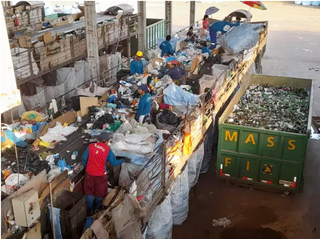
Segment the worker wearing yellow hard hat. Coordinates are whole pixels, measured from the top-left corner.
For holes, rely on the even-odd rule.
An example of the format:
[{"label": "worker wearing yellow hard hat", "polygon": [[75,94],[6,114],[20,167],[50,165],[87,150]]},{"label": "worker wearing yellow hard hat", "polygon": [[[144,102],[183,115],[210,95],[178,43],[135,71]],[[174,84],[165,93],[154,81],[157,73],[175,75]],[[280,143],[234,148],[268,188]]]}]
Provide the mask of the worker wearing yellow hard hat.
[{"label": "worker wearing yellow hard hat", "polygon": [[136,54],[136,55],[132,61],[131,60],[130,67],[130,75],[139,74],[143,74],[143,64],[141,60],[142,56],[143,58],[143,53],[142,51],[138,51]]},{"label": "worker wearing yellow hard hat", "polygon": [[143,57],[143,52],[142,51],[138,51],[136,54],[136,56],[141,57]]}]

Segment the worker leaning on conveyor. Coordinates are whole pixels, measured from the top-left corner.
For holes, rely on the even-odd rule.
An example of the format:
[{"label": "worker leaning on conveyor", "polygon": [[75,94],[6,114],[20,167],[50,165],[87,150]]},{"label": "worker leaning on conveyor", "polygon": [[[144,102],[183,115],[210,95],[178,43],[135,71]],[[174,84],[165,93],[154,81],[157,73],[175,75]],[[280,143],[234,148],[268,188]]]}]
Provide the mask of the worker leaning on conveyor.
[{"label": "worker leaning on conveyor", "polygon": [[170,34],[169,36],[168,34],[166,37],[166,40],[161,43],[159,47],[161,50],[161,57],[173,55],[174,53],[174,51],[170,42],[171,38]]},{"label": "worker leaning on conveyor", "polygon": [[137,55],[132,60],[130,64],[130,75],[139,74],[143,74],[143,64],[142,60],[141,60],[143,56],[143,52],[139,51],[135,54]]},{"label": "worker leaning on conveyor", "polygon": [[183,85],[185,79],[184,79],[186,75],[186,71],[179,66],[178,67],[179,62],[175,60],[171,60],[171,61],[167,63],[167,65],[169,69],[167,73],[166,74],[171,77],[171,78],[176,85]]},{"label": "worker leaning on conveyor", "polygon": [[125,161],[121,160],[116,160],[115,156],[113,152],[108,145],[110,138],[110,133],[104,132],[99,135],[99,142],[90,144],[85,151],[82,156],[82,163],[86,169],[84,183],[84,190],[86,197],[87,214],[90,216],[97,210],[101,209],[103,199],[108,193],[107,163],[109,162],[112,166],[120,165]]},{"label": "worker leaning on conveyor", "polygon": [[149,93],[148,86],[143,84],[139,86],[138,87],[138,91],[141,96],[142,96],[139,102],[137,111],[136,118],[139,122],[140,123],[146,123],[144,122],[150,123],[150,113],[152,106],[152,100],[151,95]]},{"label": "worker leaning on conveyor", "polygon": [[202,51],[202,53],[208,53],[210,57],[210,55],[211,51],[209,50],[205,41],[200,41],[200,47]]},{"label": "worker leaning on conveyor", "polygon": [[240,25],[240,22],[232,23],[231,24],[230,19],[231,18],[227,17],[222,21],[219,21],[215,22],[210,26],[209,31],[210,35],[211,43],[215,43],[216,45],[218,35],[222,35],[229,31],[232,27],[235,27]]}]

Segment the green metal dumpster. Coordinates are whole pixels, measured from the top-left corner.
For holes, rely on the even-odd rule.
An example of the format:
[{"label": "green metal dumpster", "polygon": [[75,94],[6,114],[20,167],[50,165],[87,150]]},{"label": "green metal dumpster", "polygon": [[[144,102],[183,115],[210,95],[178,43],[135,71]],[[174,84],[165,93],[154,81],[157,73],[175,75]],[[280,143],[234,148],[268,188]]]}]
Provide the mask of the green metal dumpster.
[{"label": "green metal dumpster", "polygon": [[[303,79],[257,75],[250,75],[244,82],[222,115],[219,120],[219,133],[217,166],[218,177],[241,184],[279,191],[286,191],[301,192],[303,185],[303,173],[307,144],[311,127],[311,122],[313,95],[313,81],[308,79]],[[306,134],[301,134],[240,126],[226,123],[226,120],[232,111],[234,107],[251,84],[269,84],[273,86],[286,86],[296,88],[310,88],[310,103],[308,118],[308,128]]]}]

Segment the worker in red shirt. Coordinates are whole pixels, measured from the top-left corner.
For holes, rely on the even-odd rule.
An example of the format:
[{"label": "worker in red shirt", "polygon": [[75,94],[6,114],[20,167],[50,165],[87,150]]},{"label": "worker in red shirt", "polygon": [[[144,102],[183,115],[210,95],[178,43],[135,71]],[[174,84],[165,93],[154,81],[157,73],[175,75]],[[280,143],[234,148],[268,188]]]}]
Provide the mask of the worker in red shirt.
[{"label": "worker in red shirt", "polygon": [[84,190],[86,197],[86,203],[88,216],[91,216],[96,209],[101,209],[103,199],[108,193],[107,163],[109,162],[112,166],[123,164],[123,160],[116,160],[115,156],[111,149],[110,149],[108,145],[110,138],[110,133],[104,132],[99,135],[99,142],[90,144],[85,151],[82,156],[82,163],[86,169],[84,183]]}]

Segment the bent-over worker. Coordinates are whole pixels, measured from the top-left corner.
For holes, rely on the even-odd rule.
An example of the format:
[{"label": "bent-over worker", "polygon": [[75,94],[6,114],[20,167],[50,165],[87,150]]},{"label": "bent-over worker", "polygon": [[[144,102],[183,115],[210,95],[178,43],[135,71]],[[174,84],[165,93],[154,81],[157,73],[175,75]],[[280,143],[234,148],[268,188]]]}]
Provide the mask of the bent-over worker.
[{"label": "bent-over worker", "polygon": [[150,122],[150,113],[152,106],[152,100],[151,96],[148,92],[148,88],[147,85],[141,84],[143,85],[138,86],[138,91],[139,93],[142,97],[139,102],[137,111],[136,118],[139,122],[140,123]]},{"label": "bent-over worker", "polygon": [[136,55],[132,61],[131,60],[130,67],[130,75],[139,74],[143,74],[143,64],[141,59],[143,56],[143,52],[139,51],[136,54]]},{"label": "bent-over worker", "polygon": [[216,43],[217,41],[217,36],[220,36],[224,34],[229,31],[232,27],[237,26],[240,24],[238,23],[232,23],[230,22],[228,17],[226,17],[225,20],[221,21],[218,21],[212,24],[209,29],[210,37],[212,43]]},{"label": "bent-over worker", "polygon": [[161,57],[165,56],[166,54],[166,56],[173,55],[174,53],[172,46],[170,43],[171,37],[170,35],[167,35],[166,40],[161,43],[159,48],[162,50],[161,55]]},{"label": "bent-over worker", "polygon": [[200,43],[200,47],[202,51],[202,53],[208,53],[209,55],[209,57],[211,52],[207,47],[207,46],[206,42],[202,41]]},{"label": "bent-over worker", "polygon": [[86,201],[87,211],[88,215],[93,215],[94,211],[101,208],[103,199],[108,193],[108,188],[107,165],[108,162],[113,166],[119,165],[123,163],[123,160],[116,160],[115,156],[111,149],[109,148],[108,143],[111,137],[109,133],[104,132],[99,135],[99,142],[90,144],[85,151],[82,156],[82,164],[86,169],[84,183],[84,190],[86,197]]},{"label": "bent-over worker", "polygon": [[175,60],[173,60],[167,63],[169,70],[166,74],[171,77],[173,81],[176,85],[180,85],[184,84],[183,79],[186,74],[186,71],[179,66],[177,66],[178,64],[179,63]]}]

